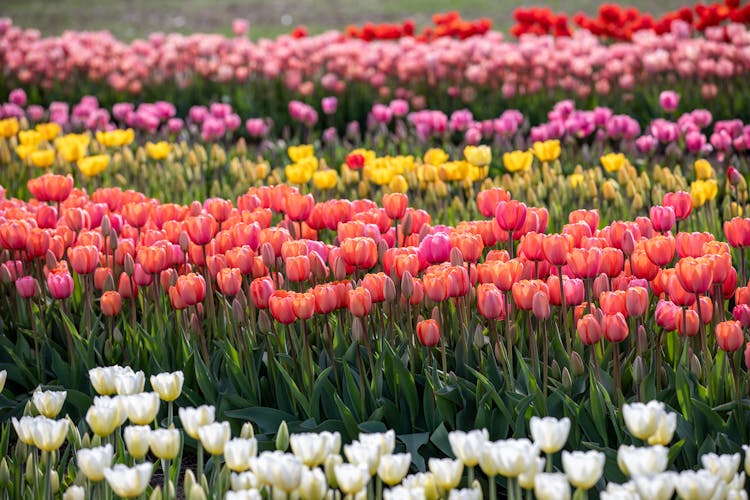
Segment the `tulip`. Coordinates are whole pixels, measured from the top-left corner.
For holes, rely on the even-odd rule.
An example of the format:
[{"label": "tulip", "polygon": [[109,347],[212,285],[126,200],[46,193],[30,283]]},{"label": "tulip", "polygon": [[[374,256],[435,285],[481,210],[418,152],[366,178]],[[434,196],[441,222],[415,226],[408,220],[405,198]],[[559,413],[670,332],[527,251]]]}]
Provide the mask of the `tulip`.
[{"label": "tulip", "polygon": [[460,482],[463,470],[464,464],[459,460],[430,458],[428,462],[429,469],[433,473],[435,480],[439,487],[446,491],[450,491],[458,486]]},{"label": "tulip", "polygon": [[101,437],[108,437],[121,423],[121,410],[117,407],[94,406],[90,407],[86,414],[86,421],[94,434]]},{"label": "tulip", "polygon": [[648,292],[645,287],[638,286],[628,288],[625,294],[625,299],[627,314],[632,317],[641,317],[645,312],[648,306]]},{"label": "tulip", "polygon": [[200,437],[198,432],[201,427],[208,425],[214,422],[215,418],[215,407],[213,406],[204,405],[196,408],[188,407],[179,409],[179,416],[185,433],[193,439],[200,440]]},{"label": "tulip", "polygon": [[290,444],[293,452],[307,467],[316,467],[324,463],[326,458],[330,452],[332,434],[314,433],[303,433],[290,435]]},{"label": "tulip", "polygon": [[224,451],[224,446],[229,439],[231,434],[231,430],[228,422],[216,422],[206,424],[198,428],[197,433],[200,440],[201,444],[206,451],[212,455],[222,455]]},{"label": "tulip", "polygon": [[530,431],[535,444],[545,453],[552,454],[561,450],[565,444],[570,430],[570,419],[564,418],[559,420],[552,417],[546,417],[542,418],[536,417],[532,417],[530,421]]},{"label": "tulip", "polygon": [[426,347],[430,348],[435,346],[441,339],[439,325],[436,320],[432,319],[427,320],[423,320],[417,323],[416,332],[420,343]]},{"label": "tulip", "polygon": [[359,441],[355,441],[348,445],[344,445],[344,453],[347,459],[350,463],[364,467],[369,477],[376,473],[381,454],[380,448],[372,443],[367,444]]},{"label": "tulip", "polygon": [[34,392],[32,397],[33,403],[39,413],[48,418],[53,419],[59,414],[65,401],[67,395],[67,391],[42,391],[38,389]]},{"label": "tulip", "polygon": [[114,450],[111,444],[95,448],[85,449],[81,449],[77,452],[76,457],[79,469],[88,480],[95,482],[104,481],[104,470],[112,466],[114,454]]},{"label": "tulip", "polygon": [[687,219],[691,212],[693,207],[692,199],[689,193],[682,191],[677,192],[671,192],[665,194],[662,200],[662,205],[671,207],[674,211],[677,221],[681,221]]},{"label": "tulip", "polygon": [[177,399],[181,394],[184,381],[184,375],[182,371],[177,371],[170,373],[166,372],[150,377],[150,382],[153,389],[158,395],[161,400],[171,402]]},{"label": "tulip", "polygon": [[63,495],[63,500],[85,500],[85,490],[82,486],[72,485],[68,487],[68,488]]},{"label": "tulip", "polygon": [[143,392],[145,384],[145,377],[143,371],[134,372],[129,368],[122,370],[116,370],[114,378],[114,384],[118,395],[130,395]]},{"label": "tulip", "polygon": [[720,477],[704,469],[703,470],[695,471],[690,470],[681,472],[675,481],[675,488],[677,493],[680,498],[689,499],[703,499],[712,498],[714,492],[719,485]]},{"label": "tulip", "polygon": [[370,292],[367,288],[359,287],[348,291],[348,310],[356,317],[361,318],[368,315],[372,307],[372,297]]},{"label": "tulip", "polygon": [[341,464],[334,467],[335,478],[338,485],[342,492],[348,495],[354,495],[359,493],[365,489],[370,478],[366,465]]},{"label": "tulip", "polygon": [[65,299],[71,296],[74,288],[74,282],[72,277],[68,272],[62,273],[52,272],[47,277],[47,287],[52,298],[59,300]]},{"label": "tulip", "polygon": [[152,463],[145,462],[129,468],[123,464],[118,464],[104,470],[104,475],[110,488],[119,496],[127,498],[132,498],[141,495],[149,484],[152,472]]},{"label": "tulip", "polygon": [[493,283],[486,283],[477,286],[477,304],[480,314],[487,319],[500,319],[504,317],[505,306],[503,294]]},{"label": "tulip", "polygon": [[537,499],[542,500],[570,500],[571,496],[569,481],[565,474],[559,473],[541,473],[536,475],[534,482],[534,493]]},{"label": "tulip", "polygon": [[108,317],[116,316],[121,311],[122,307],[122,298],[119,292],[113,291],[106,291],[102,296],[100,300],[100,307],[104,315]]},{"label": "tulip", "polygon": [[742,330],[742,326],[739,321],[725,321],[716,325],[716,341],[719,348],[726,352],[732,353],[740,349],[744,342],[744,336]]},{"label": "tulip", "polygon": [[152,452],[157,458],[164,460],[172,460],[179,454],[181,441],[180,431],[176,429],[157,429],[150,432],[148,439],[149,445]]},{"label": "tulip", "polygon": [[656,500],[670,500],[674,492],[676,479],[676,474],[668,472],[651,475],[640,475],[633,478],[637,491],[644,498],[648,498]]},{"label": "tulip", "polygon": [[404,454],[386,455],[381,457],[377,473],[379,478],[388,486],[394,486],[401,482],[408,472],[411,462],[411,453],[402,453]]},{"label": "tulip", "polygon": [[135,459],[139,460],[145,457],[149,450],[149,439],[151,431],[150,426],[132,426],[132,425],[125,428],[123,432],[123,436],[128,453]]},{"label": "tulip", "polygon": [[646,440],[655,432],[659,423],[659,420],[664,413],[664,404],[654,401],[652,401],[646,404],[642,403],[633,403],[624,405],[622,409],[623,418],[627,428],[632,435],[639,439]]},{"label": "tulip", "polygon": [[34,446],[44,452],[50,452],[58,450],[62,445],[66,438],[69,427],[69,420],[53,420],[46,417],[38,417],[31,422],[30,431]]},{"label": "tulip", "polygon": [[591,488],[598,482],[602,475],[605,461],[605,457],[603,453],[592,450],[587,452],[576,451],[571,453],[563,450],[562,457],[562,462],[565,473],[570,483],[575,487],[582,490],[587,490]]},{"label": "tulip", "polygon": [[535,465],[535,460],[539,452],[538,446],[527,439],[510,439],[484,443],[479,463],[481,468],[488,476],[493,477],[499,474],[508,478],[515,478]]},{"label": "tulip", "polygon": [[154,392],[149,393],[143,393],[128,395],[125,399],[125,408],[128,417],[132,424],[137,425],[150,425],[156,417],[159,409],[159,398],[158,394]]},{"label": "tulip", "polygon": [[385,194],[382,200],[382,204],[386,214],[390,219],[399,220],[405,216],[408,205],[408,198],[405,194],[399,193],[393,193],[389,194]]},{"label": "tulip", "polygon": [[594,315],[590,314],[587,314],[577,321],[577,333],[581,342],[585,345],[593,345],[600,341],[602,334],[602,328],[600,323]]}]

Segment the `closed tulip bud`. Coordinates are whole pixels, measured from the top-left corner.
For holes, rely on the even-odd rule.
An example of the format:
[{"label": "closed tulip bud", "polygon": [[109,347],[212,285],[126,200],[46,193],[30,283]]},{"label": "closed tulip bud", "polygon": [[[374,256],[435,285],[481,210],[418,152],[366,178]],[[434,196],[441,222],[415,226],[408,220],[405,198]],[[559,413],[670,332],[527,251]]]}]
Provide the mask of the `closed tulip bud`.
[{"label": "closed tulip bud", "polygon": [[582,359],[580,355],[574,350],[571,355],[570,362],[570,370],[573,376],[578,377],[584,374],[584,364]]},{"label": "closed tulip bud", "polygon": [[282,451],[286,451],[289,446],[289,434],[288,427],[286,421],[282,421],[278,429],[276,434],[275,445],[277,450]]},{"label": "closed tulip bud", "polygon": [[550,314],[549,295],[541,291],[537,291],[534,295],[532,301],[532,310],[535,317],[540,320],[545,320],[549,318]]},{"label": "closed tulip bud", "polygon": [[3,457],[3,458],[0,462],[0,489],[8,488],[11,484],[10,473],[7,461],[7,457]]},{"label": "closed tulip bud", "polygon": [[602,293],[610,291],[610,283],[609,279],[606,274],[603,273],[595,278],[593,285],[593,291],[594,297],[599,297]]},{"label": "closed tulip bud", "polygon": [[695,353],[691,353],[689,361],[689,368],[691,372],[694,376],[699,377],[702,375],[702,371],[701,364],[699,359]]},{"label": "closed tulip bud", "polygon": [[564,367],[562,371],[561,380],[563,387],[567,389],[565,390],[569,390],[572,386],[573,381],[570,373],[567,367]]}]

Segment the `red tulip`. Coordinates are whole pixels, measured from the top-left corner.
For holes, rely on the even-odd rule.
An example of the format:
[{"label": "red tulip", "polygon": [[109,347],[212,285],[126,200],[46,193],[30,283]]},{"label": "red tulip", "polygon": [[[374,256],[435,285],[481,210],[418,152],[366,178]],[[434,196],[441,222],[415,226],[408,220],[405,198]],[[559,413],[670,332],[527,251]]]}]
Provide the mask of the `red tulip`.
[{"label": "red tulip", "polygon": [[497,204],[495,212],[495,217],[500,228],[506,231],[514,231],[521,228],[523,226],[526,216],[527,208],[525,204],[516,200],[512,200],[508,201],[501,201]]},{"label": "red tulip", "polygon": [[274,319],[283,324],[289,324],[294,322],[297,318],[294,312],[293,301],[293,293],[285,290],[276,290],[271,295],[268,301],[269,308]]},{"label": "red tulip", "polygon": [[686,219],[690,214],[693,207],[691,194],[683,191],[678,192],[672,192],[664,194],[662,201],[662,205],[671,207],[673,209],[676,219],[680,221]]}]

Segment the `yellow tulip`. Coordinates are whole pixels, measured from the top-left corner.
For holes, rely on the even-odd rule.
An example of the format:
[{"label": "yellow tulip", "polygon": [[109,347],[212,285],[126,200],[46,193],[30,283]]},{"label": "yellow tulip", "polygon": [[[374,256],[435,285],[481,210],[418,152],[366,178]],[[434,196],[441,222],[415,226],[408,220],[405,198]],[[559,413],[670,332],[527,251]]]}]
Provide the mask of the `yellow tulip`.
[{"label": "yellow tulip", "polygon": [[23,130],[18,133],[19,142],[23,145],[38,146],[44,139],[41,133],[35,130]]},{"label": "yellow tulip", "polygon": [[471,182],[475,182],[480,181],[487,177],[488,171],[489,170],[488,166],[478,166],[470,165],[468,171],[468,178]]},{"label": "yellow tulip", "polygon": [[392,192],[405,193],[408,191],[409,186],[407,181],[403,175],[397,174],[399,175],[394,175],[390,183],[389,182],[389,187]]},{"label": "yellow tulip", "polygon": [[61,127],[57,123],[51,122],[36,125],[35,130],[42,134],[44,139],[48,141],[52,141],[61,131]]},{"label": "yellow tulip", "polygon": [[56,148],[57,150],[65,161],[71,163],[75,162],[84,157],[86,153],[86,148],[80,142],[73,140],[66,140],[64,141],[56,142]]},{"label": "yellow tulip", "polygon": [[395,174],[393,170],[386,165],[380,166],[373,165],[366,167],[363,172],[366,179],[367,179],[378,185],[386,185],[390,183]]},{"label": "yellow tulip", "polygon": [[698,207],[703,206],[706,202],[715,198],[718,193],[718,182],[714,179],[707,180],[699,180],[692,182],[690,192],[694,207]]},{"label": "yellow tulip", "polygon": [[437,170],[435,166],[429,164],[425,164],[418,167],[417,172],[417,177],[419,181],[426,182],[433,182],[437,177]]},{"label": "yellow tulip", "polygon": [[98,142],[107,147],[113,147],[126,146],[133,142],[135,136],[133,129],[117,129],[110,131],[97,131],[96,138]]},{"label": "yellow tulip", "polygon": [[369,164],[369,163],[375,159],[377,155],[374,151],[362,148],[358,148],[352,151],[348,154],[355,155],[362,155],[365,160],[365,165]]},{"label": "yellow tulip", "polygon": [[694,164],[694,166],[697,180],[706,180],[715,177],[715,173],[713,168],[707,160],[703,159],[698,159]]},{"label": "yellow tulip", "polygon": [[466,146],[463,152],[466,160],[474,166],[481,167],[488,165],[491,161],[492,155],[490,148],[484,144],[480,146]]},{"label": "yellow tulip", "polygon": [[539,160],[543,162],[550,162],[558,159],[561,153],[560,141],[556,139],[554,140],[549,140],[542,142],[535,142],[533,145],[533,149],[534,153]]},{"label": "yellow tulip", "polygon": [[612,200],[615,198],[617,190],[617,184],[612,180],[607,180],[602,184],[601,188],[602,196],[607,200]]},{"label": "yellow tulip", "polygon": [[168,156],[171,148],[169,143],[165,141],[161,141],[157,143],[147,142],[146,145],[146,151],[149,157],[157,161],[164,159]]},{"label": "yellow tulip", "polygon": [[313,174],[315,170],[309,170],[304,164],[296,163],[285,166],[285,173],[288,181],[294,184],[301,185],[305,184],[309,181]]},{"label": "yellow tulip", "polygon": [[313,146],[308,144],[308,145],[293,146],[289,146],[287,151],[288,155],[292,161],[296,163],[305,158],[312,157],[314,153],[314,149]]},{"label": "yellow tulip", "polygon": [[79,159],[77,164],[80,171],[87,177],[94,177],[105,171],[111,158],[106,154],[102,154]]},{"label": "yellow tulip", "polygon": [[571,174],[569,177],[569,181],[572,188],[575,189],[582,185],[583,181],[584,181],[584,177],[582,174],[576,173],[575,174]]},{"label": "yellow tulip", "polygon": [[443,150],[439,148],[432,148],[425,153],[423,159],[424,163],[430,165],[439,166],[444,163],[448,161],[449,155]]},{"label": "yellow tulip", "polygon": [[0,120],[0,137],[9,138],[14,136],[18,133],[19,129],[19,121],[15,118],[9,118]]},{"label": "yellow tulip", "polygon": [[456,161],[452,162],[447,162],[440,165],[439,172],[441,180],[446,181],[456,181],[465,179],[467,177],[469,168],[469,163],[464,161]]},{"label": "yellow tulip", "polygon": [[602,165],[606,171],[611,173],[620,171],[627,161],[623,153],[609,153],[608,154],[600,157],[600,161]]},{"label": "yellow tulip", "polygon": [[513,173],[521,171],[525,171],[531,168],[533,161],[533,154],[529,151],[517,151],[509,152],[503,154],[503,164],[506,170]]},{"label": "yellow tulip", "polygon": [[16,152],[19,157],[23,160],[25,160],[29,157],[31,153],[37,150],[37,145],[32,145],[22,144],[16,147]]},{"label": "yellow tulip", "polygon": [[47,168],[51,166],[54,162],[55,158],[55,150],[38,150],[32,152],[30,156],[32,164],[37,167],[42,168]]},{"label": "yellow tulip", "polygon": [[336,170],[330,169],[317,171],[313,175],[313,183],[316,188],[322,190],[328,190],[333,188],[337,185],[338,181],[338,175]]}]

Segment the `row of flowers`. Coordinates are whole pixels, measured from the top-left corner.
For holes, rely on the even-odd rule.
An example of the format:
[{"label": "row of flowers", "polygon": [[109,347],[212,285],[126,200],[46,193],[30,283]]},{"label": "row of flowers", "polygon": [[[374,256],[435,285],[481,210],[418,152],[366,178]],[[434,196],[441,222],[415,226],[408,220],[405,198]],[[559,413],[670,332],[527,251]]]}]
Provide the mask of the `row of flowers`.
[{"label": "row of flowers", "polygon": [[[750,6],[741,6],[739,0],[727,0],[709,4],[700,3],[690,7],[683,7],[666,13],[657,19],[649,13],[644,13],[633,7],[625,7],[618,4],[602,4],[599,8],[597,17],[593,18],[583,13],[577,13],[571,18],[575,25],[598,36],[621,41],[631,40],[635,33],[645,30],[661,34],[673,31],[685,32],[694,29],[701,32],[712,30],[717,34],[723,29],[722,24],[729,21],[747,25],[750,21]],[[516,37],[529,33],[540,35],[551,34],[557,37],[571,35],[573,29],[564,13],[554,14],[550,8],[529,7],[516,9],[513,15],[516,23],[509,31]]]},{"label": "row of flowers", "polygon": [[[520,500],[532,493],[539,500],[569,500],[574,487],[577,497],[592,489],[601,491],[600,498],[666,500],[677,494],[681,499],[748,498],[744,486],[746,473],[750,473],[749,446],[745,448],[744,472],[739,472],[741,454],[704,453],[699,471],[668,471],[670,460],[668,453],[678,417],[657,401],[624,405],[619,415],[633,439],[643,441],[644,446],[620,445],[615,462],[628,481],[619,485],[605,474],[606,454],[600,451],[565,451],[572,420],[532,416],[527,424],[532,440],[521,437],[491,441],[488,430],[454,431],[447,435],[449,458],[432,457],[420,463],[408,450],[408,440],[392,431],[358,434],[358,439],[342,446],[342,436],[337,432],[291,434],[283,421],[272,442],[266,435],[257,439],[251,422],[218,421],[215,406],[179,407],[179,428],[173,418],[173,403],[181,397],[184,380],[183,372],[165,373],[149,377],[153,392],[145,392],[145,374],[127,367],[113,366],[89,370],[90,382],[97,394],[83,421],[78,424],[68,416],[59,419],[67,397],[66,390],[36,390],[28,401],[24,416],[11,421],[17,437],[17,446],[0,461],[0,479],[13,497],[55,498],[60,491],[64,500],[117,496],[174,499],[188,442],[196,444],[197,466],[185,469],[182,480],[187,498],[260,499],[266,494],[286,497],[293,495],[312,500],[336,497],[388,499],[469,499],[496,498],[499,478],[508,498]],[[164,485],[156,485],[150,480],[157,465],[147,460],[161,461]],[[234,439],[232,427],[242,429]]]},{"label": "row of flowers", "polygon": [[[372,97],[405,99],[415,106],[421,102],[435,106],[457,96],[468,104],[489,93],[496,95],[490,102],[482,98],[482,108],[494,113],[512,97],[552,92],[582,98],[614,94],[613,103],[636,89],[653,87],[655,80],[680,80],[696,105],[696,95],[717,96],[719,80],[727,86],[726,93],[739,92],[748,66],[748,31],[745,25],[731,24],[717,32],[694,37],[679,31],[660,34],[639,31],[629,43],[607,45],[587,32],[576,32],[572,37],[558,38],[529,36],[513,42],[504,41],[501,33],[492,31],[463,40],[444,37],[424,44],[408,37],[393,41],[368,42],[331,32],[307,38],[282,37],[255,43],[245,38],[228,38],[218,35],[153,35],[147,40],[136,40],[128,45],[106,33],[69,32],[59,37],[41,37],[36,30],[23,30],[6,19],[0,23],[0,57],[6,89],[15,84],[38,88],[45,102],[63,94],[60,85],[67,81],[66,92],[80,95],[92,85],[107,101],[125,93],[136,96],[162,94],[182,101],[180,89],[193,88],[207,100],[216,95],[232,95],[237,86],[252,82],[258,93],[249,96],[254,108],[264,110],[278,109],[264,96],[273,95],[282,100],[334,94],[358,104],[346,107],[354,114],[360,103],[371,105]],[[742,111],[729,100],[715,106],[729,106],[729,111]]]}]

